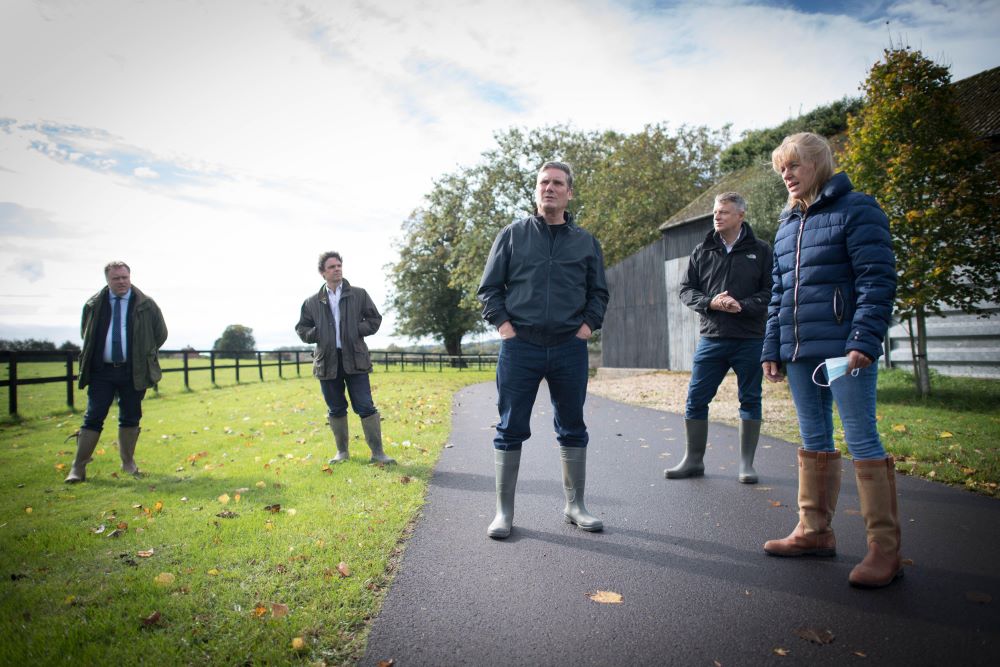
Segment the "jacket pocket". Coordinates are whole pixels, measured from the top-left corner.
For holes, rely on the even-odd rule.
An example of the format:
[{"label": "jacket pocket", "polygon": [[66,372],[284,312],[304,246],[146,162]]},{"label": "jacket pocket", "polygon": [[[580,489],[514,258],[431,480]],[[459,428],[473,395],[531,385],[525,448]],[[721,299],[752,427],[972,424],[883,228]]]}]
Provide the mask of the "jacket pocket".
[{"label": "jacket pocket", "polygon": [[840,287],[836,287],[833,296],[833,314],[837,324],[841,324],[844,317],[845,305],[843,295]]},{"label": "jacket pocket", "polygon": [[157,384],[162,378],[162,371],[158,359],[158,354],[155,352],[149,354],[147,361],[148,368],[147,373],[151,384]]}]

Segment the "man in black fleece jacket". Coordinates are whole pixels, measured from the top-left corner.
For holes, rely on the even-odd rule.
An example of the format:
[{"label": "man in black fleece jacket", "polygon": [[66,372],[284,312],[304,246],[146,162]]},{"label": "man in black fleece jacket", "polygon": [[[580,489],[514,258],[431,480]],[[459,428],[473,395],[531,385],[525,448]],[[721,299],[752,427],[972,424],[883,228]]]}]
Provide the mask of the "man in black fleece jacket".
[{"label": "man in black fleece jacket", "polygon": [[664,472],[667,479],[678,479],[703,475],[707,437],[709,405],[730,368],[734,369],[737,379],[740,404],[740,461],[738,478],[741,483],[757,483],[758,477],[752,466],[760,432],[762,371],[759,361],[772,284],[773,253],[769,244],[756,238],[745,218],[746,202],[737,192],[727,192],[715,196],[713,229],[692,253],[686,275],[681,284],[680,297],[685,304],[700,314],[700,338],[693,362],[685,412],[686,448],[685,457],[679,465]]}]

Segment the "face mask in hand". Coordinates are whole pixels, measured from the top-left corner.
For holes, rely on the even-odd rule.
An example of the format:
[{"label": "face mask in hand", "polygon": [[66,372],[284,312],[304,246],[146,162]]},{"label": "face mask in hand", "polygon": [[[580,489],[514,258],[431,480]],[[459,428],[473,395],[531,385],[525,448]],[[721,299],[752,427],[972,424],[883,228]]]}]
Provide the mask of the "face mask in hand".
[{"label": "face mask in hand", "polygon": [[[813,382],[819,386],[824,387],[828,387],[837,379],[846,374],[848,365],[848,358],[846,357],[829,358],[819,364],[815,369],[812,375]],[[828,382],[824,385],[821,381],[817,381],[817,374],[825,364],[827,371]],[[857,377],[860,371],[858,367],[851,372],[851,377]]]}]

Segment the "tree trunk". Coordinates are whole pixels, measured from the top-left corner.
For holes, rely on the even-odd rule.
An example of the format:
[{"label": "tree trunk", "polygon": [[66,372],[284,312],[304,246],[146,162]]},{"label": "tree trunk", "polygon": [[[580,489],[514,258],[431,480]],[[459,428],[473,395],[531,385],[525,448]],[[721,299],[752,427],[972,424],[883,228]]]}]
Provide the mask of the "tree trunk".
[{"label": "tree trunk", "polygon": [[917,392],[922,399],[930,396],[931,390],[927,352],[926,315],[923,307],[918,307],[916,312],[917,334],[917,350],[914,360],[915,376]]},{"label": "tree trunk", "polygon": [[447,354],[452,357],[449,364],[453,367],[464,367],[463,361],[460,357],[461,353],[461,343],[462,337],[446,336],[443,341],[445,348]]}]

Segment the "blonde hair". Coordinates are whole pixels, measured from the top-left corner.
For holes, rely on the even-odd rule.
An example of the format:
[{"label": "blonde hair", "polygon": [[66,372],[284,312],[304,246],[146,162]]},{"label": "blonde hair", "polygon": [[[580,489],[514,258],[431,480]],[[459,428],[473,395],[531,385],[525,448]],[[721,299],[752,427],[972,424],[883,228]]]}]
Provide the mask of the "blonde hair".
[{"label": "blonde hair", "polygon": [[797,198],[789,194],[787,206],[804,210],[816,199],[820,190],[832,177],[835,171],[835,163],[831,147],[825,138],[809,131],[788,135],[772,153],[772,167],[780,176],[782,167],[791,162],[809,162],[815,165],[814,181],[808,190]]}]

